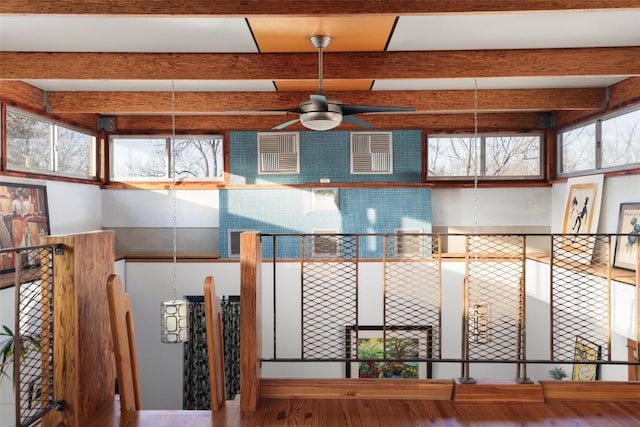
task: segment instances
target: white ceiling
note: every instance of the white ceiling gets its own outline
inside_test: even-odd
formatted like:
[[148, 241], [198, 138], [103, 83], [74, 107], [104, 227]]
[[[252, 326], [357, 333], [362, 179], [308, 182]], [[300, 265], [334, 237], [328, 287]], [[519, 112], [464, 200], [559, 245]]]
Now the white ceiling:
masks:
[[400, 17], [387, 50], [400, 51], [425, 50], [519, 49], [624, 46], [637, 45], [640, 41], [640, 10], [624, 11], [536, 12], [497, 14], [483, 14], [406, 16]]
[[[246, 19], [241, 18], [182, 17], [139, 17], [68, 15], [0, 15], [0, 51], [98, 52], [191, 52], [236, 53], [259, 52]], [[387, 50], [410, 51], [488, 49], [513, 49], [577, 47], [640, 46], [640, 10], [589, 11], [462, 14], [415, 16], [400, 16], [388, 44]], [[590, 77], [483, 78], [477, 81], [479, 89], [606, 87], [629, 76], [594, 76]], [[167, 81], [113, 80], [28, 80], [30, 84], [48, 91], [131, 91], [171, 90], [171, 83]], [[175, 91], [275, 91], [272, 81], [228, 80], [208, 81], [207, 80], [175, 81]], [[376, 80], [372, 90], [474, 89], [474, 79], [408, 79], [404, 80]]]

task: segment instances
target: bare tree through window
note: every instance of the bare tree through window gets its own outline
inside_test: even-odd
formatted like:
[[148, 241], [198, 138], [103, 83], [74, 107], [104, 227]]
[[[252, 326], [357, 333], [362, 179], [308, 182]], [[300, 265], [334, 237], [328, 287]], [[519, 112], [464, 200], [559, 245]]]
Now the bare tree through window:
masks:
[[538, 135], [498, 135], [494, 136], [479, 136], [475, 141], [473, 137], [463, 136], [448, 136], [428, 137], [428, 173], [430, 177], [473, 177], [478, 176], [482, 178], [517, 177], [540, 177], [542, 161], [542, 138]]
[[111, 140], [111, 161], [112, 167], [111, 178], [115, 180], [172, 180], [174, 169], [177, 179], [201, 179], [221, 180], [224, 172], [223, 157], [223, 139], [219, 136], [204, 137], [200, 136], [158, 137], [154, 138], [113, 136]]
[[6, 115], [7, 137], [7, 164], [9, 168], [25, 169], [66, 174], [83, 177], [95, 177], [95, 136], [45, 121], [33, 116], [9, 110]]

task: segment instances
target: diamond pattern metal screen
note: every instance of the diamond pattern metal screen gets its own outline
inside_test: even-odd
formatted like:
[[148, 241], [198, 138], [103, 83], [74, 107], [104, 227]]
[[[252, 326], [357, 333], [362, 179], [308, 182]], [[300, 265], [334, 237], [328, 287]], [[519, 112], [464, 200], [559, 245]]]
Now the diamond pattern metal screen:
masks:
[[466, 358], [473, 360], [489, 359], [498, 361], [520, 359], [524, 353], [524, 333], [522, 325], [524, 324], [524, 244], [522, 236], [508, 235], [469, 235], [467, 239], [467, 252], [468, 256], [466, 290], [465, 300], [467, 309], [465, 330], [466, 334]]
[[[300, 304], [291, 309], [301, 311], [300, 347], [293, 352], [294, 359], [275, 357], [277, 329], [274, 322], [274, 360], [329, 361], [404, 361], [452, 362], [461, 364], [463, 380], [472, 380], [469, 369], [486, 362], [512, 363], [518, 381], [528, 382], [526, 336], [527, 314], [525, 281], [527, 262], [527, 238], [538, 239], [534, 249], [550, 247], [550, 300], [549, 311], [551, 330], [542, 344], [549, 352], [549, 360], [535, 359], [533, 363], [574, 362], [578, 339], [600, 346], [602, 360], [611, 362], [610, 329], [611, 235], [576, 236], [560, 235], [462, 235], [466, 244], [466, 258], [455, 258], [451, 261], [465, 268], [461, 299], [443, 300], [443, 261], [441, 241], [449, 235], [413, 233], [351, 235], [330, 233], [326, 230], [317, 234], [283, 235], [265, 245], [266, 254], [279, 254], [282, 246], [300, 248]], [[460, 356], [443, 356], [442, 342], [451, 335], [459, 336]], [[442, 313], [460, 309], [462, 313], [462, 328], [451, 331], [451, 325], [443, 325]], [[382, 342], [382, 351], [371, 357], [359, 351], [366, 340]], [[372, 285], [367, 275], [379, 271], [383, 275], [382, 288], [377, 276]], [[397, 352], [394, 344], [410, 344], [411, 352]], [[531, 283], [537, 291], [544, 292], [538, 285], [548, 286], [543, 275], [540, 283]], [[374, 250], [383, 257], [366, 257], [363, 253]], [[536, 325], [536, 318], [529, 318], [528, 325]], [[277, 287], [278, 281], [274, 269], [273, 283]], [[375, 263], [372, 268], [362, 266], [371, 261]], [[279, 336], [285, 342], [290, 336]]]
[[18, 426], [31, 426], [57, 404], [53, 399], [53, 286], [52, 247], [33, 247], [14, 252], [16, 264], [15, 282], [18, 299], [16, 310], [17, 329], [20, 337], [16, 342], [15, 353], [21, 355], [14, 378], [16, 398], [16, 418]]
[[339, 359], [344, 357], [345, 325], [357, 325], [358, 251], [357, 235], [315, 234], [302, 236], [302, 359]]
[[[384, 323], [387, 328], [385, 337], [400, 339], [411, 339], [423, 335], [417, 331], [428, 330], [427, 339], [419, 341], [419, 352], [413, 356], [423, 359], [428, 358], [440, 358], [441, 324], [441, 272], [440, 241], [438, 236], [419, 234], [397, 234], [385, 236], [384, 241], [385, 254], [384, 261]], [[406, 328], [395, 328], [398, 326], [406, 326]]]
[[552, 331], [552, 356], [554, 360], [573, 361], [577, 339], [585, 340], [600, 348], [602, 360], [610, 360], [609, 337], [609, 317], [610, 309], [609, 305], [610, 285], [608, 270], [610, 265], [611, 237], [606, 235], [581, 236], [553, 235], [552, 240], [552, 256], [551, 263], [552, 285], [551, 295]]

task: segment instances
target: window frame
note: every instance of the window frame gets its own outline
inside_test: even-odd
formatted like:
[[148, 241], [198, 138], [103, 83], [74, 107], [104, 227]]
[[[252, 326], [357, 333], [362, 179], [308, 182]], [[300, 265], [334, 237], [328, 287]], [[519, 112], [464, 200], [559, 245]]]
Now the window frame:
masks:
[[[498, 132], [466, 133], [455, 134], [449, 133], [434, 133], [425, 135], [425, 151], [426, 163], [425, 167], [426, 181], [431, 182], [454, 181], [458, 182], [475, 181], [476, 177], [478, 181], [487, 182], [514, 181], [540, 181], [546, 179], [546, 136], [544, 131], [534, 131], [532, 132]], [[486, 157], [486, 138], [496, 138], [499, 137], [539, 137], [539, 175], [503, 175], [495, 176], [485, 175], [487, 162]], [[442, 176], [430, 175], [429, 170], [429, 138], [468, 138], [472, 140], [477, 137], [480, 141], [478, 168], [477, 178], [475, 174], [466, 176], [450, 175]]]
[[[557, 129], [556, 134], [556, 159], [557, 176], [560, 178], [565, 178], [588, 175], [596, 173], [606, 173], [610, 172], [632, 170], [640, 168], [640, 162], [608, 167], [602, 167], [602, 122], [616, 118], [636, 111], [640, 111], [640, 104], [635, 104], [630, 106], [584, 121], [561, 128]], [[592, 125], [595, 124], [594, 159], [595, 168], [565, 173], [562, 171], [563, 161], [563, 147], [562, 134], [573, 130]]]
[[[108, 153], [109, 165], [106, 178], [110, 182], [136, 182], [165, 183], [173, 181], [172, 173], [173, 171], [172, 163], [173, 159], [172, 140], [195, 139], [221, 139], [222, 145], [220, 159], [222, 162], [222, 175], [219, 177], [176, 177], [181, 182], [199, 183], [206, 182], [216, 183], [220, 184], [225, 182], [225, 139], [223, 134], [211, 134], [207, 135], [201, 134], [172, 135], [166, 134], [150, 135], [132, 134], [113, 134], [108, 136]], [[112, 141], [117, 138], [130, 140], [132, 139], [151, 140], [156, 139], [158, 140], [163, 139], [165, 143], [165, 149], [164, 168], [165, 176], [161, 177], [117, 177], [113, 176], [114, 166], [114, 147]]]
[[[9, 142], [8, 131], [6, 129], [5, 138], [4, 150], [2, 154], [5, 161], [5, 171], [62, 178], [95, 182], [100, 180], [99, 173], [99, 139], [97, 133], [77, 126], [73, 126], [65, 122], [24, 110], [10, 105], [6, 105], [1, 123], [8, 126], [7, 115], [11, 113], [23, 116], [41, 122], [50, 126], [49, 149], [49, 153], [50, 169], [33, 168], [11, 165], [8, 159]], [[91, 137], [94, 140], [89, 148], [89, 154], [88, 159], [90, 163], [88, 167], [90, 171], [91, 175], [86, 175], [57, 171], [59, 160], [59, 156], [55, 146], [58, 141], [58, 129], [59, 127]]]

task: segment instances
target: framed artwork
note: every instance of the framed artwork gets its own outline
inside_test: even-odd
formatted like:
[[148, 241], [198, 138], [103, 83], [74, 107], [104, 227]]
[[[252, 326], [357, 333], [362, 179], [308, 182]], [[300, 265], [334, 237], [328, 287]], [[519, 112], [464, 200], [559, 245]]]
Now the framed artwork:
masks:
[[579, 336], [576, 339], [574, 358], [574, 361], [579, 362], [574, 364], [573, 367], [572, 380], [577, 381], [591, 381], [599, 379], [599, 364], [587, 363], [590, 362], [601, 360], [601, 346], [595, 344]]
[[[0, 248], [9, 248], [41, 245], [40, 237], [49, 234], [49, 219], [46, 188], [45, 186], [0, 182], [0, 213], [2, 217], [0, 224]], [[0, 254], [0, 273], [14, 271], [17, 260], [14, 253]]]
[[567, 194], [562, 225], [562, 234], [567, 236], [563, 237], [561, 247], [565, 251], [572, 253], [578, 253], [587, 257], [583, 261], [590, 262], [593, 251], [595, 239], [589, 236], [579, 236], [583, 234], [596, 234], [599, 218], [604, 176], [601, 174], [575, 178], [570, 178], [567, 183]]
[[621, 268], [635, 271], [636, 267], [638, 246], [638, 242], [640, 238], [640, 202], [636, 203], [621, 203], [620, 208], [615, 249], [613, 266]]
[[432, 363], [419, 361], [423, 359], [430, 359], [432, 355], [432, 326], [347, 326], [346, 331], [346, 356], [347, 360], [362, 359], [370, 359], [359, 361], [346, 361], [346, 378], [398, 378], [405, 379], [432, 378]]

